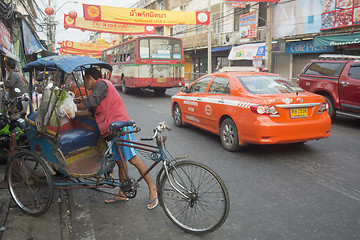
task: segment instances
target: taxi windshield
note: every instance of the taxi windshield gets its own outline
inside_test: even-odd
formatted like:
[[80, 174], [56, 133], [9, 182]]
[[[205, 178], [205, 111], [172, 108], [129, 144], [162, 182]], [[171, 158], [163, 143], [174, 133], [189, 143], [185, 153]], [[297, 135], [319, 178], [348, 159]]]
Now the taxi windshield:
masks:
[[257, 76], [240, 76], [236, 77], [238, 78], [240, 82], [248, 92], [255, 94], [272, 94], [285, 93], [301, 92], [305, 91], [294, 83], [280, 76], [273, 76], [259, 75]]

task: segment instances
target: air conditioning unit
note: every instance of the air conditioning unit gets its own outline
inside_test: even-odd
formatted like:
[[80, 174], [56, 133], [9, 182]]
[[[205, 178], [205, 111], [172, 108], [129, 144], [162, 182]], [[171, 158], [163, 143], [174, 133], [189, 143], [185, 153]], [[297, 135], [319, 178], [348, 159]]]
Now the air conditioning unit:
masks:
[[222, 45], [234, 45], [236, 41], [236, 38], [234, 33], [225, 33], [227, 34], [223, 34], [222, 37], [223, 37], [222, 40]]

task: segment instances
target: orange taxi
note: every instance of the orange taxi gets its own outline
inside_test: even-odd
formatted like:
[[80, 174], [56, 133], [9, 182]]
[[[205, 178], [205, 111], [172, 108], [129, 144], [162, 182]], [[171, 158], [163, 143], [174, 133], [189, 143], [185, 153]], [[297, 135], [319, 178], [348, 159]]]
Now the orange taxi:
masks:
[[227, 71], [205, 75], [194, 82], [188, 87], [182, 88], [181, 92], [172, 97], [172, 116], [176, 126], [180, 127], [188, 123], [219, 135], [224, 148], [229, 151], [235, 151], [247, 144], [277, 144], [303, 142], [311, 140], [325, 138], [330, 135], [331, 121], [327, 111], [328, 105], [322, 96], [305, 91], [297, 85], [277, 74], [257, 72], [250, 68], [241, 68], [238, 72]]

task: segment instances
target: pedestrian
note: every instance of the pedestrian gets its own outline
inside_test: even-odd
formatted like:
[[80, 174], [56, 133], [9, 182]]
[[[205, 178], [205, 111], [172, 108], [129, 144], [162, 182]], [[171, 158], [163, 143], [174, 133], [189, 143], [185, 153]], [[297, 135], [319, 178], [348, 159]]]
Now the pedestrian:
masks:
[[[101, 134], [106, 140], [109, 135], [109, 127], [112, 122], [119, 121], [129, 121], [130, 119], [126, 110], [125, 105], [119, 93], [110, 81], [101, 78], [101, 72], [95, 68], [87, 68], [85, 71], [84, 82], [87, 89], [92, 90], [92, 93], [85, 99], [77, 105], [77, 110], [84, 110], [76, 113], [77, 116], [82, 116], [91, 115], [94, 113], [97, 124]], [[135, 148], [120, 146], [121, 150], [126, 161], [128, 161], [137, 168], [141, 175], [147, 171], [147, 168], [138, 156]], [[155, 187], [149, 174], [144, 177], [149, 189], [149, 199], [147, 207], [150, 210], [155, 208], [158, 204], [157, 192]], [[117, 195], [105, 200], [106, 203], [113, 203], [121, 201], [127, 201], [128, 199], [120, 188]], [[117, 161], [120, 179], [125, 179], [125, 171], [128, 169], [123, 169], [121, 162]], [[133, 132], [125, 135], [129, 140], [134, 140]], [[128, 132], [132, 130], [132, 127], [127, 127]]]
[[[25, 84], [23, 79], [19, 72], [16, 69], [16, 61], [10, 58], [7, 58], [5, 62], [5, 67], [8, 73], [8, 77], [5, 81], [5, 88], [8, 93], [8, 99], [14, 99], [14, 98], [22, 96], [26, 91]], [[16, 102], [13, 102], [15, 103], [10, 106], [9, 107], [9, 113], [10, 119], [13, 119], [13, 113], [19, 112], [16, 107]]]

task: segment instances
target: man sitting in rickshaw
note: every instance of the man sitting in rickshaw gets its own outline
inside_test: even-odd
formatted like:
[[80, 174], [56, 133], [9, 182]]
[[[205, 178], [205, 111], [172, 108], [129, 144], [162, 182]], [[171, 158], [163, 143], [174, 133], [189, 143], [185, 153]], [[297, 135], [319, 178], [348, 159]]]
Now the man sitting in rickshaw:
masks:
[[[79, 111], [75, 114], [78, 116], [94, 115], [99, 129], [102, 136], [107, 140], [110, 132], [109, 128], [110, 124], [116, 121], [131, 121], [126, 110], [125, 105], [119, 93], [110, 81], [101, 78], [101, 72], [95, 68], [89, 68], [85, 70], [84, 82], [87, 89], [92, 90], [92, 93], [85, 99], [81, 102], [77, 104], [77, 109], [83, 111]], [[137, 168], [140, 174], [144, 174], [148, 169], [138, 156], [135, 148], [124, 146], [120, 146], [124, 158]], [[148, 185], [149, 191], [149, 199], [147, 207], [149, 210], [153, 209], [158, 205], [157, 192], [155, 187], [149, 174], [147, 174], [144, 178]], [[112, 203], [120, 201], [127, 201], [128, 199], [120, 188], [118, 195], [105, 200], [106, 203]], [[117, 161], [120, 179], [125, 179], [125, 170], [119, 161]], [[125, 139], [134, 141], [133, 133], [123, 135]], [[130, 125], [126, 131], [132, 131], [132, 127]]]

